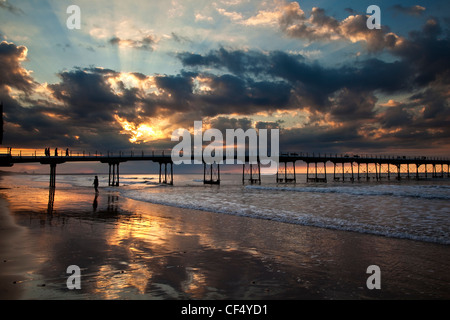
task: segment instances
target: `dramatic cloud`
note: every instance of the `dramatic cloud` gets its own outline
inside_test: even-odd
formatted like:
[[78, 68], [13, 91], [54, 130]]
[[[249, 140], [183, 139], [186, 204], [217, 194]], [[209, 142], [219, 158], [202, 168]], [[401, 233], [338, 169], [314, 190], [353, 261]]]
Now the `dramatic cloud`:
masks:
[[369, 51], [380, 51], [386, 48], [392, 48], [401, 40], [398, 36], [391, 32], [388, 27], [384, 26], [379, 30], [377, 29], [371, 30], [366, 27], [367, 16], [363, 15], [358, 15], [351, 9], [346, 9], [353, 14], [341, 21], [327, 14], [324, 8], [313, 7], [308, 17], [297, 2], [279, 2], [280, 5], [274, 10], [260, 10], [257, 15], [246, 19], [235, 19], [248, 26], [265, 25], [278, 25], [282, 32], [293, 38], [305, 39], [311, 42], [318, 41], [333, 41], [342, 40], [354, 42], [362, 42], [366, 44]]
[[[170, 133], [177, 128], [190, 128], [195, 120], [202, 120], [205, 126], [221, 129], [234, 128], [280, 128], [281, 149], [332, 152], [351, 150], [448, 147], [450, 132], [450, 38], [440, 18], [428, 18], [422, 28], [400, 37], [385, 26], [380, 30], [369, 30], [366, 26], [366, 16], [355, 13], [341, 20], [329, 15], [326, 10], [317, 7], [305, 13], [298, 3], [278, 2], [269, 8], [264, 6], [250, 15], [238, 11], [238, 4], [223, 10], [216, 8], [215, 16], [244, 28], [258, 29], [258, 25], [281, 30], [291, 44], [299, 45], [306, 39], [312, 50], [321, 50], [335, 41], [362, 43], [367, 51], [357, 45], [347, 46], [364, 52], [355, 58], [333, 61], [313, 60], [299, 48], [296, 53], [286, 50], [260, 49], [256, 46], [237, 46], [214, 45], [202, 50], [191, 50], [197, 40], [192, 34], [186, 35], [179, 29], [165, 30], [165, 44], [185, 46], [183, 50], [168, 50], [163, 61], [165, 68], [160, 74], [151, 68], [131, 72], [109, 64], [88, 66], [84, 61], [77, 66], [56, 71], [57, 78], [49, 83], [39, 82], [27, 68], [28, 47], [4, 41], [0, 43], [0, 98], [5, 104], [5, 144], [31, 147], [61, 145], [76, 148], [93, 148], [104, 151], [110, 149], [129, 149], [140, 143], [143, 147], [166, 148], [171, 146]], [[98, 49], [104, 53], [116, 46], [152, 51], [160, 36], [143, 27], [135, 31], [127, 19], [122, 30], [98, 30], [89, 35], [101, 43], [110, 45]], [[119, 60], [127, 57], [121, 50], [113, 50]], [[199, 16], [196, 23], [204, 25], [211, 20]], [[156, 56], [156, 52], [141, 52], [138, 56]]]
[[29, 72], [21, 66], [21, 63], [27, 59], [27, 55], [28, 49], [24, 46], [16, 46], [15, 44], [4, 41], [0, 43], [0, 86], [7, 86], [16, 88], [25, 92], [30, 92], [34, 85], [34, 82]]
[[[300, 109], [309, 112], [309, 122], [304, 123], [304, 127], [295, 129], [283, 128], [284, 142], [291, 145], [298, 136], [297, 145], [304, 140], [297, 135], [309, 138], [324, 147], [331, 148], [327, 141], [342, 141], [341, 147], [345, 144], [356, 148], [365, 145], [374, 148], [382, 147], [384, 140], [392, 145], [410, 147], [415, 143], [427, 148], [426, 140], [441, 141], [449, 132], [450, 125], [449, 92], [450, 66], [447, 57], [450, 50], [450, 39], [443, 34], [441, 26], [436, 19], [429, 19], [420, 31], [411, 32], [410, 37], [392, 45], [382, 42], [380, 47], [389, 48], [388, 52], [397, 58], [389, 62], [374, 58], [363, 60], [353, 64], [336, 67], [326, 67], [310, 62], [302, 56], [289, 54], [281, 51], [265, 52], [250, 50], [230, 50], [222, 48], [203, 55], [181, 52], [178, 57], [185, 67], [189, 67], [199, 72], [203, 69], [232, 73], [228, 77], [242, 83], [225, 92], [224, 96], [233, 91], [236, 99], [233, 103], [238, 104], [242, 95], [243, 79], [253, 78], [264, 79], [268, 84], [277, 82], [285, 87], [286, 103], [278, 103], [277, 109]], [[401, 94], [409, 96], [409, 100], [386, 110], [377, 108], [378, 95]], [[323, 16], [316, 15], [315, 20], [333, 26], [338, 26]], [[304, 19], [301, 13], [297, 11], [297, 19]], [[348, 34], [357, 34], [356, 30], [348, 30]], [[350, 21], [339, 26], [351, 26]], [[382, 38], [373, 41], [386, 40], [386, 33]], [[253, 113], [258, 110], [249, 108]]]

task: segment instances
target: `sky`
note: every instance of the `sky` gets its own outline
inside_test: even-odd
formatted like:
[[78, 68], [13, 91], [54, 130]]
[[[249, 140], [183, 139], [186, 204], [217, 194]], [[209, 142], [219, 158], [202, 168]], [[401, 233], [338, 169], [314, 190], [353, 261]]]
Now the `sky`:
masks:
[[[158, 1], [148, 0], [130, 1], [0, 0], [0, 99], [4, 105], [4, 147], [38, 149], [54, 147], [93, 151], [122, 150], [158, 150], [171, 148], [175, 143], [170, 140], [172, 132], [179, 128], [193, 129], [194, 121], [202, 121], [205, 128], [280, 129], [280, 151], [341, 153], [449, 156], [450, 144], [450, 36], [450, 3], [446, 1], [290, 1], [218, 0], [214, 1], [184, 0]], [[381, 29], [367, 29], [367, 7], [374, 4], [380, 7]], [[68, 29], [67, 20], [72, 16], [66, 10], [71, 4], [80, 7], [80, 29]]]

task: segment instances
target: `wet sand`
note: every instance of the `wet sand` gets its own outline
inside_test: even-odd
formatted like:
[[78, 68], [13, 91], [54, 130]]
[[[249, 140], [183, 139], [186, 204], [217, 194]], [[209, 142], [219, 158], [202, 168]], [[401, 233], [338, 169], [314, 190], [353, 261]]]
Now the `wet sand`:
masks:
[[0, 300], [9, 299], [19, 299], [23, 293], [19, 284], [22, 281], [26, 279], [25, 273], [29, 270], [33, 268], [33, 266], [30, 262], [29, 254], [24, 247], [24, 242], [26, 230], [24, 227], [19, 226], [15, 223], [13, 218], [10, 214], [7, 201], [5, 201], [0, 195], [0, 270]]
[[[0, 248], [0, 299], [214, 299], [255, 300], [276, 299], [289, 300], [312, 299], [450, 299], [450, 277], [448, 273], [450, 254], [448, 246], [341, 231], [295, 225], [271, 221], [155, 205], [120, 197], [117, 192], [104, 190], [96, 198], [90, 189], [67, 189], [61, 188], [53, 195], [46, 190], [30, 191], [26, 197], [13, 190], [0, 190], [6, 200], [0, 198], [1, 243]], [[69, 290], [65, 284], [69, 274], [65, 271], [69, 265], [78, 265], [81, 269], [81, 290]], [[381, 272], [381, 290], [369, 290], [365, 284], [369, 275], [365, 272], [369, 265], [379, 265]]]

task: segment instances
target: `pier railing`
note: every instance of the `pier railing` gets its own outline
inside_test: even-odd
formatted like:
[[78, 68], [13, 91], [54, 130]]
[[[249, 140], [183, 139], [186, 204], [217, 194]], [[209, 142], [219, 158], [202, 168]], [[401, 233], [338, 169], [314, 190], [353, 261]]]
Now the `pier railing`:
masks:
[[[171, 149], [143, 150], [127, 150], [111, 151], [71, 149], [67, 150], [58, 148], [57, 153], [55, 153], [55, 149], [51, 149], [49, 155], [46, 155], [45, 150], [41, 149], [0, 148], [0, 156], [9, 156], [21, 158], [57, 157], [62, 158], [78, 158], [82, 157], [86, 158], [115, 157], [133, 158], [159, 156], [164, 157], [171, 157]], [[280, 152], [279, 156], [283, 158], [291, 158], [328, 159], [328, 161], [333, 161], [333, 159], [347, 159], [355, 161], [368, 160], [394, 160], [399, 161], [404, 160], [413, 161], [418, 160], [441, 161], [450, 161], [450, 157], [426, 156], [412, 156], [380, 154], [358, 154], [336, 153], [286, 152]]]
[[[430, 174], [432, 178], [450, 178], [450, 158], [446, 157], [384, 155], [368, 154], [281, 152], [278, 158], [278, 167], [276, 173], [276, 182], [297, 182], [295, 169], [297, 161], [305, 162], [307, 167], [307, 181], [316, 182], [327, 182], [327, 163], [330, 162], [333, 166], [333, 181], [379, 180], [394, 177], [398, 180], [411, 178], [420, 179], [424, 175], [426, 180]], [[173, 164], [171, 150], [145, 150], [93, 151], [64, 149], [42, 150], [3, 148], [0, 152], [0, 166], [9, 167], [21, 163], [39, 163], [43, 165], [50, 165], [50, 186], [54, 188], [57, 165], [68, 162], [101, 162], [109, 165], [109, 185], [114, 186], [119, 185], [119, 167], [121, 163], [129, 161], [151, 161], [159, 164], [159, 183], [173, 184]], [[259, 159], [255, 161], [250, 159], [255, 156], [253, 152], [246, 154], [242, 172], [242, 182], [261, 183], [261, 163]], [[204, 162], [204, 184], [220, 184], [220, 168], [221, 162], [218, 163], [208, 164]], [[228, 155], [224, 155], [224, 160], [228, 159]]]
[[72, 150], [58, 149], [56, 153], [54, 149], [50, 150], [50, 154], [46, 154], [45, 150], [41, 150], [5, 148], [0, 148], [0, 156], [10, 156], [14, 158], [40, 158], [44, 157], [55, 158], [88, 158], [127, 157], [135, 158], [144, 157], [171, 157], [171, 149], [147, 150], [134, 150], [112, 151], [106, 151], [106, 152], [95, 150]]

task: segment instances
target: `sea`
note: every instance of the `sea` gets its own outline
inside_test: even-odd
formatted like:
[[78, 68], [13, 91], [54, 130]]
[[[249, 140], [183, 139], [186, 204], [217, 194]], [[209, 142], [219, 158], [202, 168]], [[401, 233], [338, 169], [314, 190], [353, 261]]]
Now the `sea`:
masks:
[[[397, 180], [340, 182], [330, 181], [326, 183], [306, 182], [306, 175], [297, 174], [297, 183], [277, 183], [273, 175], [263, 175], [260, 184], [243, 184], [241, 174], [221, 174], [221, 185], [203, 185], [203, 174], [174, 174], [174, 185], [159, 184], [158, 175], [144, 174], [125, 174], [120, 176], [120, 187], [108, 187], [108, 175], [99, 175], [100, 185], [100, 192], [111, 191], [117, 192], [120, 197], [172, 207], [200, 210], [225, 215], [231, 215], [277, 221], [281, 223], [307, 226], [381, 236], [389, 238], [398, 238], [446, 245], [450, 244], [450, 179]], [[25, 174], [3, 176], [1, 187], [13, 185], [17, 192], [16, 202], [22, 201], [29, 206], [30, 198], [22, 195], [33, 194], [32, 190], [48, 189], [49, 179], [48, 175], [36, 175]], [[93, 175], [61, 174], [56, 177], [57, 190], [72, 190], [80, 193], [93, 194]], [[31, 201], [44, 202], [48, 199], [31, 199]]]

